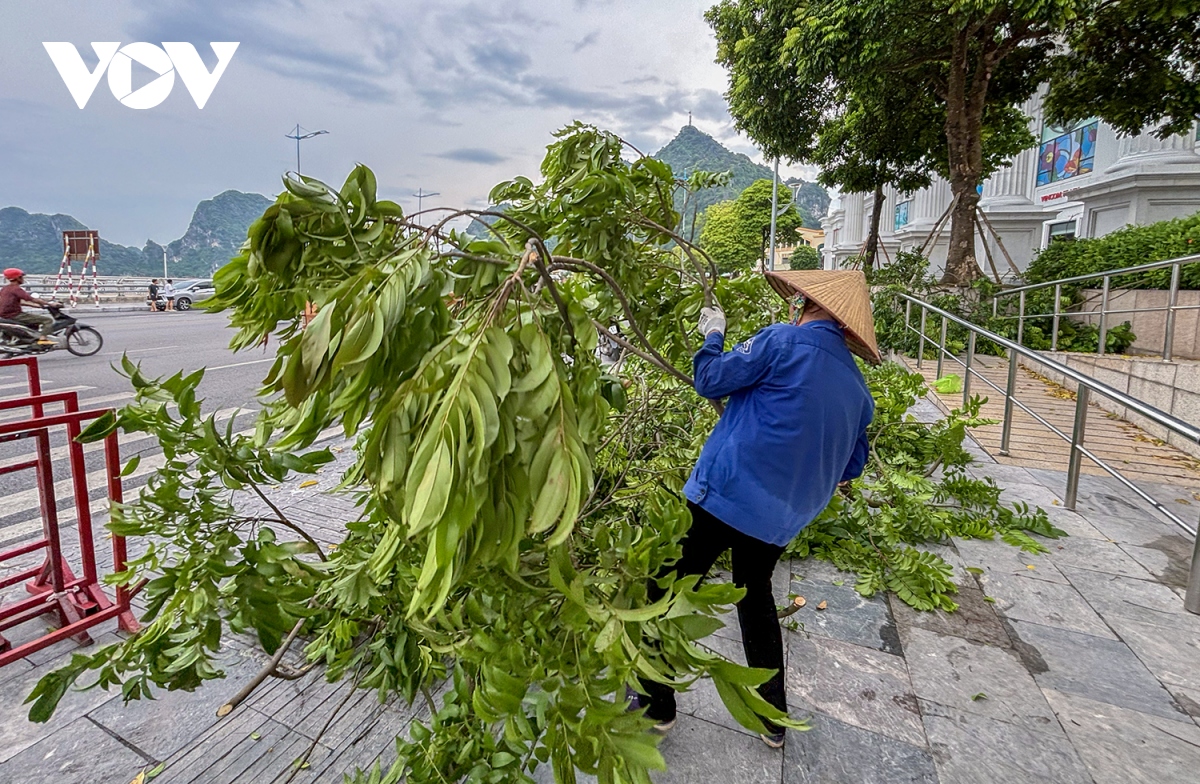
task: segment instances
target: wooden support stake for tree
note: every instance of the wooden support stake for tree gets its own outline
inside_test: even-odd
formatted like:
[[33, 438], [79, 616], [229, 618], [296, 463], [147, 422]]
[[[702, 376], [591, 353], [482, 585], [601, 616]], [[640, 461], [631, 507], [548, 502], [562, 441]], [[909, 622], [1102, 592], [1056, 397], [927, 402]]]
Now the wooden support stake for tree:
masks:
[[945, 224], [948, 220], [958, 200], [957, 194], [952, 200], [950, 204], [936, 222], [925, 242], [919, 251], [922, 256], [926, 256], [926, 251], [930, 246], [935, 245], [941, 234]]
[[986, 258], [997, 286], [1000, 285], [1002, 281], [997, 269], [992, 252], [988, 243], [988, 239], [986, 235], [977, 210], [974, 222], [981, 240], [982, 240]]
[[1002, 253], [1009, 267], [1015, 276], [1020, 276], [1020, 271], [1007, 251], [998, 232], [994, 228], [984, 212], [977, 207], [976, 212], [995, 239], [998, 247]]

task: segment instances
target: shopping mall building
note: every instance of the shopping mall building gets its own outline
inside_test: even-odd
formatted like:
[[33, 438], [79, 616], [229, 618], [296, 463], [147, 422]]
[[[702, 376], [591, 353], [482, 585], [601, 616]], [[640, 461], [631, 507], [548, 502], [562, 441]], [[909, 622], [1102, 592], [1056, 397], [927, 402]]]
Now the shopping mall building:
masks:
[[[1196, 213], [1200, 208], [1200, 126], [1190, 132], [1160, 140], [1150, 133], [1124, 138], [1102, 121], [1087, 120], [1062, 129], [1043, 122], [1040, 101], [1034, 100], [1025, 107], [1039, 145], [1018, 155], [1009, 166], [994, 173], [983, 185], [980, 206], [986, 220], [980, 222], [987, 244], [977, 235], [977, 259], [986, 272], [988, 249], [1002, 277], [1013, 276], [1004, 252], [1020, 270], [1056, 236], [1098, 237], [1128, 225], [1140, 225]], [[906, 194], [885, 190], [881, 227], [882, 263], [902, 250], [916, 250], [933, 237], [927, 251], [935, 274], [944, 264], [949, 238], [948, 220], [938, 234], [937, 225], [951, 204], [950, 185], [939, 178], [929, 188]], [[842, 194], [822, 223], [825, 230], [824, 263], [830, 269], [862, 251], [869, 227], [873, 196], [865, 193]]]

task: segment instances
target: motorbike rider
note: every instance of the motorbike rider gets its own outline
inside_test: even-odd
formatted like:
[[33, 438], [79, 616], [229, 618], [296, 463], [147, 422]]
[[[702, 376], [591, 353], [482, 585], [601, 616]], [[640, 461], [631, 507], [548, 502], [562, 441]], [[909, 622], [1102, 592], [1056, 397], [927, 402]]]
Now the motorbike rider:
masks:
[[6, 268], [2, 274], [8, 283], [0, 288], [0, 318], [19, 323], [38, 330], [43, 337], [39, 342], [51, 342], [46, 338], [53, 323], [53, 318], [47, 315], [24, 312], [22, 302], [45, 308], [55, 303], [33, 297], [23, 287], [25, 275], [20, 268]]

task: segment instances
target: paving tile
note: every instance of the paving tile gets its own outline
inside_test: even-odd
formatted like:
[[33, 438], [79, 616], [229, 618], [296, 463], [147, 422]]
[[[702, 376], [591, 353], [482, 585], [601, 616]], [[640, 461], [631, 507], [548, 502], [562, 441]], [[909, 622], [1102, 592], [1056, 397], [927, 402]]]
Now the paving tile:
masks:
[[[791, 581], [791, 592], [805, 597], [808, 603], [788, 619], [801, 623], [805, 632], [866, 646], [897, 655], [901, 654], [899, 638], [884, 594], [880, 593], [867, 599], [854, 589], [855, 575], [842, 573], [835, 581], [807, 577]], [[816, 609], [821, 602], [826, 602], [826, 610]]]
[[1028, 784], [1032, 782], [1053, 782], [1057, 784], [1092, 784], [1092, 780], [1072, 745], [1058, 726], [1034, 727], [1024, 723], [1003, 721], [922, 700], [920, 704], [940, 784]]
[[207, 682], [194, 692], [176, 691], [157, 691], [155, 699], [143, 699], [125, 703], [119, 699], [111, 700], [88, 714], [91, 719], [155, 759], [164, 760], [199, 737], [219, 720], [215, 715], [218, 707], [253, 678], [263, 664], [260, 660], [232, 652], [223, 657], [221, 665], [227, 675], [225, 679]]
[[1097, 784], [1159, 784], [1194, 781], [1200, 768], [1200, 728], [1193, 724], [1181, 723], [1085, 698], [1079, 695], [1046, 690], [1047, 699], [1058, 715], [1062, 726]]
[[1114, 634], [1074, 587], [1064, 583], [1065, 579], [1057, 569], [1043, 565], [1027, 576], [989, 572], [979, 577], [984, 592], [994, 599], [997, 612], [1006, 617], [1075, 631], [1103, 638], [1116, 639]]
[[1046, 555], [1027, 552], [1012, 546], [998, 539], [988, 540], [954, 538], [954, 545], [966, 566], [984, 570], [985, 574], [1003, 574], [1024, 576], [1030, 572], [1029, 566], [1033, 566], [1035, 571], [1042, 570], [1038, 577], [1043, 580], [1066, 584], [1066, 579], [1054, 569], [1052, 563]]
[[805, 733], [790, 733], [784, 755], [783, 784], [937, 784], [937, 773], [929, 751], [876, 733], [861, 729], [816, 712], [812, 718], [812, 729]]
[[1187, 722], [1189, 718], [1159, 682], [1124, 643], [1042, 625], [1014, 620], [1010, 622], [1014, 636], [1024, 644], [1017, 649], [1040, 687], [1074, 694], [1168, 719]]
[[1175, 686], [1169, 686], [1168, 689], [1173, 695], [1180, 706], [1191, 716], [1198, 726], [1200, 726], [1200, 691], [1187, 689]]
[[[693, 784], [697, 782], [718, 780], [725, 784], [774, 784], [781, 780], [784, 757], [783, 750], [769, 748], [760, 740], [693, 717], [681, 715], [677, 724], [665, 737], [659, 747], [668, 765], [668, 771], [652, 774], [655, 784]], [[792, 742], [796, 733], [790, 731], [788, 742]]]
[[925, 740], [907, 669], [902, 658], [873, 649], [823, 637], [792, 634], [788, 636], [789, 658], [786, 680], [789, 706], [793, 713], [809, 710], [818, 711], [857, 727], [876, 732], [902, 742], [924, 747]]
[[889, 602], [902, 644], [906, 637], [906, 631], [915, 628], [957, 637], [999, 647], [1009, 647], [1010, 643], [1006, 632], [992, 605], [984, 600], [984, 595], [973, 577], [968, 576], [969, 580], [959, 584], [959, 592], [953, 596], [959, 608], [950, 614], [941, 610], [919, 611], [908, 606], [893, 595], [889, 595]]
[[967, 467], [967, 473], [976, 478], [991, 477], [1000, 485], [1011, 483], [1024, 484], [1041, 484], [1026, 467], [993, 463], [991, 464], [973, 464]]
[[1083, 596], [1088, 603], [1112, 627], [1114, 618], [1130, 618], [1146, 623], [1170, 626], [1180, 624], [1200, 629], [1200, 618], [1185, 611], [1182, 599], [1171, 588], [1152, 579], [1137, 579], [1060, 565], [1060, 570]]
[[1133, 559], [1117, 544], [1102, 538], [1070, 537], [1043, 542], [1050, 551], [1050, 560], [1057, 566], [1066, 565], [1094, 571], [1142, 579], [1150, 579], [1151, 575], [1143, 566]]
[[[1056, 506], [1043, 507], [1052, 524], [1067, 533], [1069, 537], [1095, 539], [1105, 539], [1109, 538], [1097, 528], [1085, 517], [1077, 512]], [[1049, 546], [1054, 542], [1061, 542], [1061, 540], [1042, 540]]]
[[1193, 543], [1180, 534], [1171, 533], [1147, 542], [1145, 546], [1121, 545], [1122, 549], [1135, 560], [1143, 566], [1159, 581], [1167, 585], [1183, 587], [1187, 586]]
[[1116, 616], [1110, 621], [1121, 638], [1154, 676], [1165, 685], [1181, 687], [1200, 691], [1200, 616], [1178, 617], [1175, 625], [1145, 623], [1123, 616]]
[[1085, 515], [1090, 524], [1106, 538], [1121, 544], [1144, 546], [1162, 537], [1181, 534], [1178, 528], [1163, 521], [1146, 517], [1125, 517], [1095, 513], [1089, 513]]
[[980, 644], [919, 629], [906, 630], [904, 639], [906, 659], [914, 692], [919, 698], [964, 711], [1010, 722], [1023, 722], [1033, 727], [1043, 727], [1054, 723], [1054, 716], [1033, 678], [1013, 651]]
[[[64, 695], [54, 715], [46, 723], [34, 724], [27, 719], [30, 706], [23, 703], [41, 677], [66, 663], [66, 659], [52, 662], [28, 669], [0, 685], [0, 762], [7, 760], [42, 739], [59, 732], [68, 724], [110, 700], [120, 699], [119, 691], [106, 691], [99, 689], [80, 690], [72, 689]], [[84, 683], [90, 682], [85, 675]]]
[[84, 717], [79, 717], [51, 735], [26, 748], [0, 765], [0, 781], [27, 784], [96, 784], [100, 782], [129, 782], [142, 770], [153, 767], [155, 763], [138, 754]]

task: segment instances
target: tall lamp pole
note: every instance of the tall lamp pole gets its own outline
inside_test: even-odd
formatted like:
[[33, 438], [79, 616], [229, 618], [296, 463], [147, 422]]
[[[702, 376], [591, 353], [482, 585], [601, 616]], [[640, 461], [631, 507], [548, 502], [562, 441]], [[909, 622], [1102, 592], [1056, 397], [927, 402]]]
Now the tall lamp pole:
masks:
[[778, 158], [776, 158], [773, 177], [769, 245], [768, 257], [766, 268], [774, 272], [775, 264], [776, 224], [778, 211], [777, 207], [778, 197], [779, 173], [779, 163]]
[[300, 172], [300, 141], [330, 133], [326, 130], [320, 130], [307, 132], [298, 123], [292, 133], [284, 135], [288, 138], [296, 140], [296, 154], [297, 162], [296, 171], [299, 176]]
[[418, 208], [417, 212], [420, 213], [422, 209], [423, 198], [442, 195], [437, 192], [424, 192], [422, 188], [419, 188], [417, 192], [411, 195], [418, 199]]

